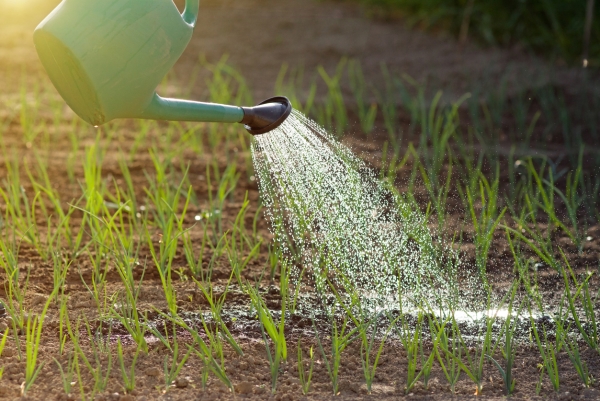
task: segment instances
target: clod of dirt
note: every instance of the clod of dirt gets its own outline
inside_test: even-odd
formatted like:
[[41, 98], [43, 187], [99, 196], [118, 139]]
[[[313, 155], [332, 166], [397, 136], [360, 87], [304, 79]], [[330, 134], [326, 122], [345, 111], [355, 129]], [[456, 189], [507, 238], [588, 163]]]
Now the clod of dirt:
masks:
[[46, 295], [40, 294], [35, 294], [32, 298], [30, 302], [30, 307], [32, 307], [38, 305], [43, 304], [47, 301], [48, 297]]
[[57, 398], [58, 401], [72, 401], [76, 399], [76, 396], [72, 394], [60, 394]]
[[235, 389], [236, 393], [241, 394], [249, 394], [253, 393], [253, 389], [254, 387], [251, 383], [247, 382], [241, 382], [235, 386]]
[[178, 388], [184, 388], [188, 387], [189, 383], [190, 383], [188, 379], [186, 378], [178, 378], [175, 382], [175, 386]]
[[156, 367], [151, 367], [146, 370], [145, 373], [147, 376], [156, 377], [157, 377], [160, 375], [161, 371]]
[[0, 385], [0, 397], [6, 397], [10, 395], [12, 391], [11, 390], [8, 386], [4, 385]]
[[600, 399], [600, 392], [596, 389], [591, 388], [587, 388], [580, 392], [580, 394], [582, 399], [591, 399], [595, 400]]
[[559, 396], [559, 400], [566, 400], [564, 401], [570, 400], [574, 398], [572, 394], [571, 393], [567, 391], [568, 392], [565, 392]]
[[133, 395], [129, 394], [123, 394], [119, 399], [119, 401], [135, 401], [135, 397]]
[[11, 348], [7, 348], [3, 350], [2, 356], [7, 357], [13, 357], [15, 354], [15, 350]]
[[[369, 394], [366, 384], [358, 382], [342, 381], [339, 388], [341, 393], [349, 391], [358, 394], [366, 395]], [[392, 386], [382, 384], [374, 383], [371, 388], [371, 395], [381, 395], [390, 396], [396, 394], [396, 389]]]

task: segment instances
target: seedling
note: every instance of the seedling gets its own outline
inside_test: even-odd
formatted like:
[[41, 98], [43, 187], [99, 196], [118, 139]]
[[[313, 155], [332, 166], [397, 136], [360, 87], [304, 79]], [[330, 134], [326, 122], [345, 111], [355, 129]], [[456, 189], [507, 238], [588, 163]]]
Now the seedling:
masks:
[[309, 354], [310, 360], [308, 369], [307, 373], [304, 363], [303, 354], [301, 346], [301, 342], [299, 339], [297, 349], [297, 366], [299, 377], [300, 382], [302, 387], [302, 394], [307, 395], [310, 390], [313, 371], [314, 363], [314, 358], [313, 347], [310, 348]]
[[120, 339], [118, 339], [117, 346], [117, 355], [121, 372], [123, 383], [123, 387], [126, 393], [131, 393], [135, 389], [136, 385], [136, 381], [135, 370], [137, 361], [139, 354], [140, 349], [137, 346], [132, 359], [128, 361], [129, 369], [127, 369], [124, 356], [122, 344]]
[[55, 363], [58, 367], [64, 392], [66, 395], [71, 394], [73, 378], [76, 370], [77, 358], [77, 354], [73, 353], [68, 359], [68, 363], [66, 371], [65, 370], [58, 360], [54, 359]]
[[350, 85], [357, 105], [360, 125], [363, 132], [368, 135], [372, 132], [377, 114], [377, 103], [372, 103], [368, 106], [365, 98], [369, 95], [366, 92], [367, 87], [361, 65], [357, 60], [351, 60], [348, 66], [348, 73], [350, 80]]
[[[487, 277], [486, 268], [489, 251], [493, 241], [493, 237], [494, 233], [506, 211], [506, 208], [498, 212], [497, 200], [500, 175], [500, 166], [496, 164], [495, 180], [490, 184], [486, 178], [480, 173], [479, 188], [478, 198], [475, 198], [475, 194], [472, 194], [470, 189], [466, 187], [466, 191], [468, 202], [468, 207], [475, 230], [475, 236], [476, 262], [481, 278], [487, 286]], [[481, 204], [481, 211], [478, 217], [474, 205], [477, 199]]]
[[[385, 332], [384, 336], [380, 339], [379, 346], [376, 350], [374, 349], [377, 323], [376, 317], [370, 322], [366, 322], [360, 326], [359, 333], [361, 340], [361, 361], [368, 394], [371, 394], [372, 390], [372, 385], [378, 365], [381, 356], [384, 348], [385, 342], [392, 328], [393, 322], [389, 325]], [[373, 356], [373, 351], [376, 351], [374, 357]], [[370, 331], [369, 335], [366, 333]]]
[[[211, 315], [213, 320], [217, 325], [216, 334], [221, 336], [236, 352], [239, 355], [243, 355], [244, 353], [233, 336], [230, 332], [222, 318], [221, 312], [226, 300], [232, 278], [230, 276], [230, 279], [225, 288], [225, 289], [219, 299], [215, 301], [215, 297], [213, 291], [213, 286], [207, 286], [195, 280], [194, 280], [202, 292], [210, 307]], [[212, 330], [209, 330], [202, 315], [201, 316], [203, 325], [207, 334], [212, 333]]]
[[[578, 285], [573, 271], [566, 257], [565, 253], [560, 250], [565, 266], [561, 270], [563, 280], [565, 287], [565, 293], [567, 300], [569, 309], [574, 320], [576, 326], [588, 346], [600, 353], [600, 335], [596, 321], [596, 311], [594, 299], [592, 299], [591, 292], [589, 288], [589, 281], [592, 277], [592, 273], [588, 274], [580, 285]], [[576, 300], [580, 298], [583, 309], [585, 319], [589, 322], [590, 330], [584, 328], [575, 305]], [[575, 294], [572, 293], [570, 282], [571, 278], [577, 287]]]
[[[274, 395], [276, 391], [280, 365], [287, 360], [287, 345], [285, 335], [285, 315], [287, 311], [287, 288], [281, 288], [281, 315], [278, 323], [276, 323], [266, 305], [265, 301], [261, 298], [258, 287], [247, 285], [246, 290], [250, 297], [253, 309], [257, 312], [261, 333], [265, 346], [271, 374], [271, 391]], [[267, 334], [274, 345], [273, 351], [271, 351]]]
[[[1, 340], [0, 341], [0, 357], [1, 357], [4, 350], [10, 329], [11, 328], [7, 328], [4, 333]], [[0, 368], [0, 379], [1, 381], [4, 372], [5, 366], [2, 366], [2, 368]]]
[[332, 310], [330, 314], [330, 322], [332, 331], [330, 339], [331, 343], [331, 353], [329, 359], [328, 357], [315, 324], [313, 320], [313, 326], [316, 333], [316, 336], [319, 349], [332, 384], [333, 395], [337, 395], [339, 392], [339, 372], [341, 360], [341, 355], [348, 345], [354, 341], [357, 337], [358, 328], [350, 329], [348, 326], [351, 320], [346, 316], [344, 316], [341, 325], [337, 322]]
[[560, 384], [559, 369], [557, 359], [557, 355], [560, 350], [562, 344], [562, 340], [561, 336], [565, 334], [557, 330], [556, 337], [556, 341], [553, 343], [548, 337], [547, 332], [545, 327], [542, 327], [543, 338], [539, 333], [536, 322], [533, 318], [531, 307], [529, 307], [531, 330], [537, 346], [543, 361], [540, 368], [540, 386], [541, 383], [543, 372], [547, 374], [550, 381], [555, 392], [559, 391]]
[[178, 363], [179, 353], [179, 342], [175, 339], [173, 348], [173, 352], [170, 365], [169, 366], [168, 360], [168, 356], [165, 356], [163, 367], [164, 369], [165, 390], [166, 392], [174, 382], [178, 376], [193, 350], [193, 347], [188, 347], [188, 351]]
[[[43, 309], [39, 315], [30, 314], [27, 319], [27, 324], [25, 328], [25, 332], [26, 342], [25, 346], [26, 350], [25, 357], [25, 380], [22, 385], [22, 393], [25, 395], [37, 378], [44, 364], [38, 365], [38, 354], [40, 349], [42, 330], [45, 318], [49, 307], [59, 289], [57, 287], [46, 301]], [[4, 343], [5, 339], [2, 340]]]
[[578, 375], [582, 382], [585, 387], [590, 387], [594, 382], [594, 377], [590, 372], [587, 364], [582, 358], [579, 351], [579, 346], [575, 340], [570, 339], [565, 336], [564, 341], [564, 345], [568, 354], [569, 358], [573, 365]]
[[462, 359], [462, 348], [459, 343], [457, 330], [459, 330], [456, 325], [452, 325], [450, 331], [451, 334], [450, 339], [445, 330], [439, 330], [440, 334], [440, 338], [439, 347], [436, 348], [437, 359], [441, 367], [445, 377], [449, 384], [451, 392], [454, 394], [456, 393], [456, 383], [457, 383], [461, 373], [461, 368], [458, 362]]
[[325, 69], [321, 66], [316, 69], [327, 86], [328, 92], [325, 105], [321, 108], [317, 108], [317, 119], [321, 125], [334, 130], [337, 136], [341, 136], [346, 128], [348, 121], [347, 112], [341, 88], [340, 82], [348, 60], [343, 57], [338, 64], [333, 75], [329, 75]]
[[[513, 368], [515, 364], [515, 352], [514, 345], [515, 337], [514, 333], [516, 328], [516, 322], [513, 322], [512, 310], [514, 298], [516, 293], [518, 282], [515, 283], [511, 291], [511, 297], [509, 305], [508, 312], [504, 326], [504, 346], [502, 350], [502, 355], [506, 362], [504, 367], [490, 355], [486, 355], [494, 364], [497, 368], [503, 380], [505, 395], [510, 396], [514, 392], [516, 381], [513, 375]], [[516, 314], [519, 316], [521, 310], [520, 306]]]
[[[186, 330], [192, 337], [195, 343], [200, 349], [193, 348], [193, 352], [197, 355], [217, 378], [228, 388], [233, 392], [233, 385], [226, 373], [224, 368], [213, 356], [211, 350], [222, 348], [222, 344], [213, 344], [207, 345], [197, 330], [188, 325], [181, 317], [177, 315], [173, 316], [159, 311], [155, 311], [161, 316], [172, 323]], [[221, 338], [217, 336], [209, 337], [209, 339], [213, 341], [221, 341]]]

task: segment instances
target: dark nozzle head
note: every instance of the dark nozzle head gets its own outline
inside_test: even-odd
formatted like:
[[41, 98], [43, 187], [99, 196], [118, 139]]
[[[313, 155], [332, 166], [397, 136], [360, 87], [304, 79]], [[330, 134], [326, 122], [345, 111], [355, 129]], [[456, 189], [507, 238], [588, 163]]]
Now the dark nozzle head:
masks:
[[290, 101], [286, 97], [278, 96], [266, 100], [253, 107], [242, 107], [245, 116], [241, 122], [250, 134], [254, 135], [258, 135], [266, 133], [280, 126], [285, 121], [292, 111], [292, 106]]

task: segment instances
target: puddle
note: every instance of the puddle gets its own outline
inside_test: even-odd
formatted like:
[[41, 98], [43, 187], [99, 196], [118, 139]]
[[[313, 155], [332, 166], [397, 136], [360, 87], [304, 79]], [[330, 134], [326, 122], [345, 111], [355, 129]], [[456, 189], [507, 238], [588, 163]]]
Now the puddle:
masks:
[[[537, 313], [530, 317], [529, 311], [523, 311], [517, 316], [517, 311], [506, 308], [473, 311], [467, 310], [455, 310], [453, 315], [464, 340], [472, 344], [481, 341], [489, 323], [491, 329], [493, 341], [503, 338], [506, 319], [511, 315], [515, 339], [523, 343], [531, 343], [531, 325], [533, 321], [540, 333], [545, 331], [550, 339], [554, 339], [556, 327], [555, 317], [547, 314]], [[330, 319], [325, 311], [332, 301], [331, 297], [318, 297], [314, 294], [304, 294], [299, 297], [297, 307], [294, 313], [286, 313], [286, 337], [290, 340], [302, 337], [314, 337], [316, 331], [325, 336], [330, 336], [331, 324]], [[238, 289], [230, 289], [228, 294], [235, 300], [235, 305], [228, 301], [221, 312], [221, 318], [231, 333], [237, 338], [261, 340], [260, 324], [255, 313], [250, 307], [248, 302], [242, 302], [243, 293]], [[179, 315], [187, 324], [204, 336], [203, 321], [210, 329], [217, 327], [210, 310], [203, 309], [206, 305], [200, 305], [198, 311], [180, 311]], [[155, 343], [160, 340], [152, 334], [151, 328], [155, 329], [163, 335], [172, 334], [173, 324], [156, 311], [148, 311], [147, 316], [148, 332], [147, 343]], [[416, 309], [404, 310], [404, 320], [412, 330], [417, 326], [421, 317], [423, 338], [431, 341], [429, 330], [429, 324], [432, 314], [425, 314]], [[121, 338], [128, 335], [121, 323], [114, 320], [106, 320], [101, 322], [96, 322], [96, 326], [101, 328], [103, 335], [110, 333], [110, 337]], [[391, 321], [399, 317], [401, 312], [397, 309], [391, 309], [377, 315], [377, 330], [381, 336], [388, 330]], [[278, 291], [271, 288], [262, 293], [270, 311], [277, 322], [281, 316]], [[445, 321], [449, 335], [451, 332], [451, 319], [447, 310], [439, 309], [433, 313], [437, 322]], [[572, 319], [566, 318], [561, 322], [570, 337], [576, 339], [581, 337]], [[176, 328], [177, 336], [190, 337], [182, 328]], [[591, 331], [590, 325], [583, 322], [584, 329]], [[341, 321], [341, 313], [334, 317]], [[391, 338], [397, 337], [392, 329]]]

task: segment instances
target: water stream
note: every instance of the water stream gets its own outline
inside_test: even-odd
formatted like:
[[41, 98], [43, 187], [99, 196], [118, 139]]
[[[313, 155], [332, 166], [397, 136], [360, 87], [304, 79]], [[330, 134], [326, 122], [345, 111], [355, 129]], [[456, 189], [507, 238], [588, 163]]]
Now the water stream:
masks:
[[461, 263], [451, 250], [442, 249], [434, 244], [421, 213], [385, 182], [378, 179], [378, 173], [316, 123], [295, 110], [279, 128], [257, 137], [251, 149], [261, 195], [276, 243], [289, 263], [307, 270], [317, 291], [324, 292], [332, 285], [357, 294], [377, 308], [385, 307], [402, 294], [410, 294], [413, 299], [426, 297], [440, 307], [447, 303], [459, 303], [462, 297], [456, 286]]

